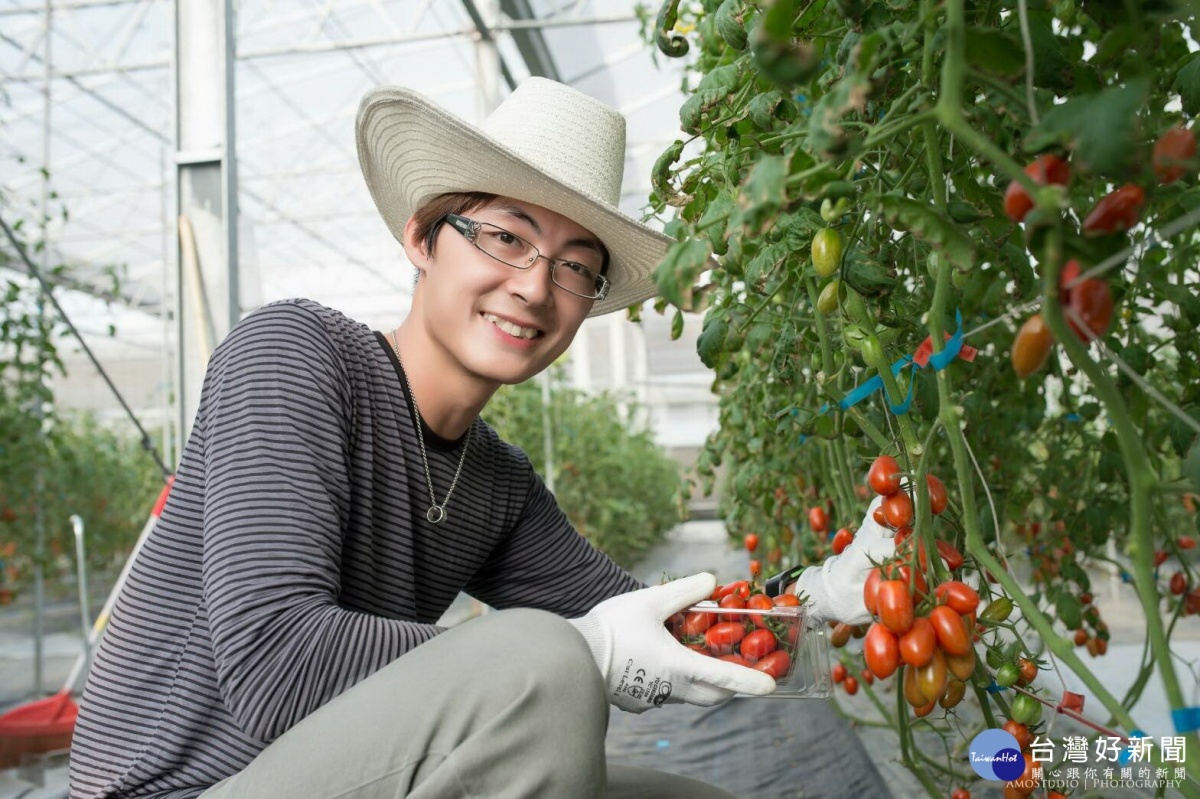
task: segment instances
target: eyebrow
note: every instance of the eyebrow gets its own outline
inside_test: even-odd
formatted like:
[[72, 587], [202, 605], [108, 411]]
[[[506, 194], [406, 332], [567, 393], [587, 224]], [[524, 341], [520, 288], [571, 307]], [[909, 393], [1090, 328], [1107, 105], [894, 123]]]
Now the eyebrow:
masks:
[[[526, 223], [533, 229], [536, 234], [541, 235], [543, 231], [537, 220], [523, 209], [515, 205], [504, 204], [492, 206], [494, 209]], [[607, 255], [607, 250], [597, 238], [593, 237], [574, 238], [565, 243], [565, 248], [574, 247], [581, 247], [593, 250], [603, 255]]]

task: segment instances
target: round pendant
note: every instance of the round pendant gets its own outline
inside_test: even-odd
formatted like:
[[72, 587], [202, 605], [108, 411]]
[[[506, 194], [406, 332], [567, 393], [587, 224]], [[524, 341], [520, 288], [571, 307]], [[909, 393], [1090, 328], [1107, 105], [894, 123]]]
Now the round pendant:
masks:
[[433, 524], [439, 524], [443, 522], [447, 516], [443, 506], [431, 505], [428, 510], [426, 515], [427, 521]]

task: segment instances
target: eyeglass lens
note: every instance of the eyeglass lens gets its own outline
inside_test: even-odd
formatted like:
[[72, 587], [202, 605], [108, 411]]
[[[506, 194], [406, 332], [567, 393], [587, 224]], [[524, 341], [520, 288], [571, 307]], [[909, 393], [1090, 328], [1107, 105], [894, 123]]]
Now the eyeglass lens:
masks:
[[[522, 269], [530, 267], [539, 254], [538, 250], [530, 243], [511, 233], [488, 223], [481, 223], [475, 242], [480, 249], [494, 258]], [[601, 267], [599, 253], [593, 258], [587, 256], [588, 260], [567, 261], [561, 260], [552, 263], [552, 282], [573, 293], [585, 297], [595, 297], [598, 293], [598, 277]]]

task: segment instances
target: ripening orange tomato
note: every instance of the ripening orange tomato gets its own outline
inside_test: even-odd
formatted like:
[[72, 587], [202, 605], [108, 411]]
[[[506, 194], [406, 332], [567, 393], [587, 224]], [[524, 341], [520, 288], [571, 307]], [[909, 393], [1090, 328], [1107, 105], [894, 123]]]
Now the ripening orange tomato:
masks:
[[1024, 379], [1043, 368], [1048, 360], [1054, 341], [1051, 332], [1040, 313], [1034, 313], [1027, 319], [1019, 330], [1012, 346], [1011, 359], [1014, 371], [1019, 378]]

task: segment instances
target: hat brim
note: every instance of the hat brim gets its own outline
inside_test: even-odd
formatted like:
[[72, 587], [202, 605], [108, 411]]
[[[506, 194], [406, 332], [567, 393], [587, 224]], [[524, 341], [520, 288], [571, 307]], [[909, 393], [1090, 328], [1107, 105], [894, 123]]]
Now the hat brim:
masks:
[[372, 198], [391, 232], [402, 243], [406, 221], [424, 202], [447, 192], [484, 192], [514, 198], [554, 210], [589, 230], [603, 242], [610, 254], [608, 276], [612, 282], [608, 297], [595, 303], [588, 316], [598, 316], [642, 302], [658, 293], [651, 274], [674, 240], [598, 200], [564, 184], [476, 128], [417, 93], [403, 87], [382, 87], [365, 94], [357, 115], [357, 146], [360, 164]]

